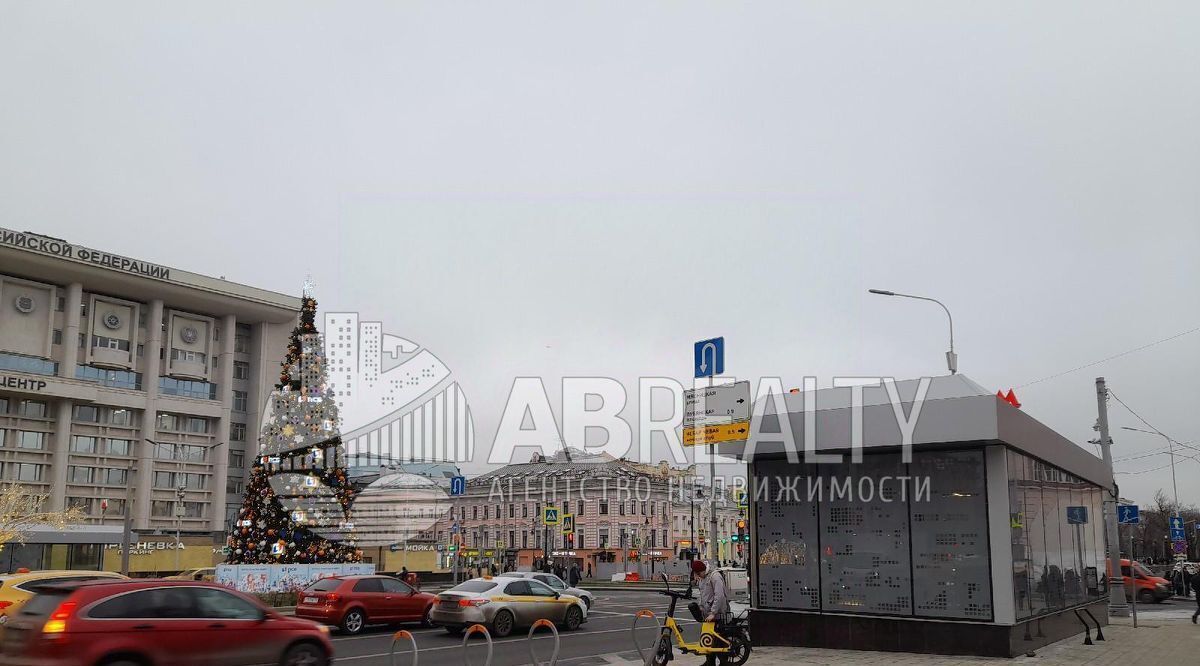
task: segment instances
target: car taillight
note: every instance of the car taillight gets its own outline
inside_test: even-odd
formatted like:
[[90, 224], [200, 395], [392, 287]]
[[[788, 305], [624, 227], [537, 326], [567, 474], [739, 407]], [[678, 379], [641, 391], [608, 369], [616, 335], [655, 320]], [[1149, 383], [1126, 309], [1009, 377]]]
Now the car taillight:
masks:
[[0, 610], [6, 609], [7, 608], [12, 605], [13, 601], [0, 601]]
[[66, 621], [73, 613], [77, 605], [75, 601], [67, 601], [60, 604], [50, 615], [43, 627], [43, 634], [60, 634], [66, 631]]
[[476, 607], [484, 605], [491, 601], [488, 599], [472, 599], [464, 598], [459, 600], [459, 605], [462, 607]]
[[338, 601], [340, 597], [337, 593], [330, 593], [325, 596], [326, 603], [330, 603]]

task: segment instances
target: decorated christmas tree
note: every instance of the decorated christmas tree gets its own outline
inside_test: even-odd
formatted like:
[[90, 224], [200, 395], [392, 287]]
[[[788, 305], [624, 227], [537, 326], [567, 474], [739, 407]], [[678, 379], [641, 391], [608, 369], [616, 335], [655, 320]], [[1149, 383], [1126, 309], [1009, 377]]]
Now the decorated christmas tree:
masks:
[[228, 564], [303, 563], [340, 563], [361, 561], [361, 551], [356, 548], [350, 510], [355, 495], [342, 466], [345, 456], [340, 437], [336, 402], [326, 389], [327, 375], [323, 344], [315, 325], [317, 305], [307, 285], [303, 297], [299, 323], [292, 333], [278, 384], [267, 406], [259, 439], [259, 453], [253, 464], [244, 499], [228, 538]]

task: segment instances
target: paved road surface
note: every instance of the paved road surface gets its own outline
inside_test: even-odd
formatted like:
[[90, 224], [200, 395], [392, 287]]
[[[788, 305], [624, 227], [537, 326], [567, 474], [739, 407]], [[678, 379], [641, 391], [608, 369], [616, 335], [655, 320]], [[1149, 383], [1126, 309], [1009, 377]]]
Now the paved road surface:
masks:
[[[586, 623], [575, 632], [561, 632], [559, 663], [574, 666], [600, 665], [637, 657], [630, 630], [634, 616], [639, 609], [648, 608], [661, 616], [665, 614], [669, 598], [651, 591], [630, 591], [600, 590]], [[388, 665], [388, 653], [395, 628], [373, 627], [358, 636], [334, 636], [335, 663], [357, 666]], [[462, 638], [450, 636], [442, 629], [418, 629], [406, 627], [413, 633], [420, 651], [420, 664], [463, 664]], [[495, 640], [493, 666], [516, 666], [530, 663], [527, 631], [517, 630], [508, 638]], [[548, 661], [553, 649], [553, 635], [544, 629], [538, 632], [533, 640], [539, 661]], [[474, 636], [467, 649], [473, 666], [482, 666], [486, 653], [485, 641]], [[699, 631], [682, 604], [675, 614], [690, 641]], [[651, 622], [644, 620], [638, 624], [647, 628], [639, 632], [639, 640], [645, 647], [652, 643], [654, 635]], [[409, 648], [400, 643], [395, 663], [409, 666], [412, 662]]]

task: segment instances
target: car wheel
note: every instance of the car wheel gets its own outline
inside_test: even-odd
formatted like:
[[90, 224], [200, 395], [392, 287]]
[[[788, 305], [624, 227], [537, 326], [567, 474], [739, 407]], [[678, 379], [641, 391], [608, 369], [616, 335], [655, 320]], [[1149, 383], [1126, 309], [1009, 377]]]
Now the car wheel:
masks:
[[315, 645], [308, 643], [302, 643], [290, 647], [284, 655], [279, 666], [326, 666], [329, 662], [327, 656], [321, 648]]
[[512, 632], [515, 622], [514, 616], [507, 609], [498, 611], [493, 620], [492, 635], [497, 638], [502, 638], [508, 636]]
[[429, 628], [434, 626], [431, 620], [431, 614], [432, 606], [425, 609], [420, 622], [420, 626], [424, 628]]
[[568, 631], [573, 631], [579, 628], [583, 620], [583, 612], [577, 605], [572, 605], [567, 611], [564, 620], [564, 628]]
[[1146, 604], [1155, 603], [1157, 600], [1154, 594], [1149, 590], [1143, 589], [1138, 592], [1138, 603], [1145, 605]]
[[360, 633], [366, 624], [366, 619], [364, 613], [359, 609], [352, 609], [344, 615], [340, 628], [346, 633], [352, 635]]

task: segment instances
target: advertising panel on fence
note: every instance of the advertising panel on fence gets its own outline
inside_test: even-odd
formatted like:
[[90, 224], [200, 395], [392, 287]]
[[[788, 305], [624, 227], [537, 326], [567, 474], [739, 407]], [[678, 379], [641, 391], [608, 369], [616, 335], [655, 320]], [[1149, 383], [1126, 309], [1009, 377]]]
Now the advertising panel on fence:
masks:
[[310, 564], [283, 564], [271, 566], [270, 591], [280, 592], [306, 586], [310, 580], [309, 578]]
[[249, 593], [285, 592], [306, 586], [317, 579], [340, 575], [367, 575], [375, 573], [375, 565], [371, 563], [364, 564], [317, 564], [237, 565], [219, 564], [217, 568], [215, 580], [220, 584]]

